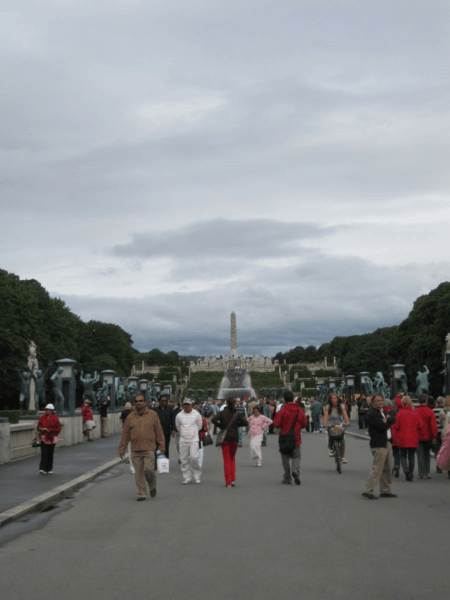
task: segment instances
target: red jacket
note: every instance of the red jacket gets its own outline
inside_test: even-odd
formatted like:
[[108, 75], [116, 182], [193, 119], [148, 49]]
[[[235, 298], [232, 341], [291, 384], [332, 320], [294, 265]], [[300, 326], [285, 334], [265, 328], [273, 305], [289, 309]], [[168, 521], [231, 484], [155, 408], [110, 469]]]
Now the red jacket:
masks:
[[202, 417], [202, 428], [199, 432], [199, 437], [202, 442], [204, 438], [205, 438], [205, 436], [208, 431], [208, 425], [206, 419]]
[[[276, 414], [273, 420], [273, 424], [275, 428], [281, 428], [280, 433], [284, 435], [288, 433], [294, 424], [295, 421], [295, 429], [296, 447], [302, 444], [301, 435], [301, 429], [306, 427], [307, 423], [307, 419], [303, 410], [294, 402], [290, 402], [285, 404]], [[297, 419], [295, 420], [296, 416], [297, 414]]]
[[436, 420], [436, 418], [432, 409], [425, 405], [419, 405], [415, 410], [418, 416], [419, 420], [419, 441], [426, 441], [435, 440], [438, 434], [438, 430]]
[[82, 420], [84, 421], [93, 420], [93, 414], [91, 409], [88, 405], [84, 404], [83, 404], [81, 408]]
[[48, 431], [42, 431], [41, 434], [42, 442], [51, 444], [55, 442], [56, 437], [61, 429], [61, 424], [57, 416], [53, 412], [48, 416], [45, 414], [41, 416], [38, 422], [38, 428], [45, 428], [50, 430]]
[[391, 429], [394, 445], [395, 445], [401, 448], [417, 448], [419, 444], [419, 418], [416, 411], [412, 407], [407, 405], [397, 412], [395, 424], [391, 425]]

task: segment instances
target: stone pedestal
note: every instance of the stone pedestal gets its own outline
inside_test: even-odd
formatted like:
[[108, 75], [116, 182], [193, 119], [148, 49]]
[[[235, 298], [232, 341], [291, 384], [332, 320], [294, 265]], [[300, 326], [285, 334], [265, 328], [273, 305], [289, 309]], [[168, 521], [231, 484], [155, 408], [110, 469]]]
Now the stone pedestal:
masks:
[[10, 449], [11, 445], [10, 436], [10, 425], [8, 419], [0, 418], [0, 464], [6, 463], [10, 461]]

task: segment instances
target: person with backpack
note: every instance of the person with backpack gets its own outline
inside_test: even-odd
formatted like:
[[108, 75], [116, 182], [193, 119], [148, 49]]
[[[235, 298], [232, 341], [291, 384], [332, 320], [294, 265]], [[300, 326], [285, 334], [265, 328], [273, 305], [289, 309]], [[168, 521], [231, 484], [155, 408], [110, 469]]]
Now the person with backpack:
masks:
[[279, 444], [284, 474], [281, 484], [292, 484], [292, 477], [296, 485], [300, 485], [300, 461], [301, 429], [306, 427], [307, 421], [305, 413], [294, 401], [294, 394], [290, 391], [285, 391], [284, 396], [284, 405], [275, 415], [273, 420], [275, 428], [280, 429], [279, 438]]

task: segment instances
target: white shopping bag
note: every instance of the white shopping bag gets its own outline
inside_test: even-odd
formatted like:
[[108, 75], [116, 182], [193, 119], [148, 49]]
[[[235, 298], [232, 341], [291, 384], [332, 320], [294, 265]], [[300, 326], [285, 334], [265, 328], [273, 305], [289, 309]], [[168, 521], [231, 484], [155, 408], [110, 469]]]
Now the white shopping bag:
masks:
[[169, 459], [164, 456], [165, 455], [161, 455], [157, 457], [157, 472], [160, 473], [169, 473]]

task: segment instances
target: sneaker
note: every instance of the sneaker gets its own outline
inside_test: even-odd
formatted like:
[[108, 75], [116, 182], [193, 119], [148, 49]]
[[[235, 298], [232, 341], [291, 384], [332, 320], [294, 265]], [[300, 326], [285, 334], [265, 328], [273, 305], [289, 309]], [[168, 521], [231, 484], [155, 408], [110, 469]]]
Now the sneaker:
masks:
[[53, 471], [48, 471], [47, 474], [53, 474]]
[[194, 480], [196, 484], [200, 484], [201, 482], [200, 478], [197, 478]]
[[231, 483], [231, 487], [235, 487], [235, 481], [232, 481]]
[[40, 470], [39, 473], [44, 475], [47, 473], [43, 470]]
[[347, 459], [346, 458], [342, 458], [342, 463], [345, 464], [347, 463]]
[[188, 484], [192, 483], [192, 479], [187, 479], [183, 481], [183, 484]]
[[329, 457], [333, 457], [334, 455], [333, 451], [329, 451]]

